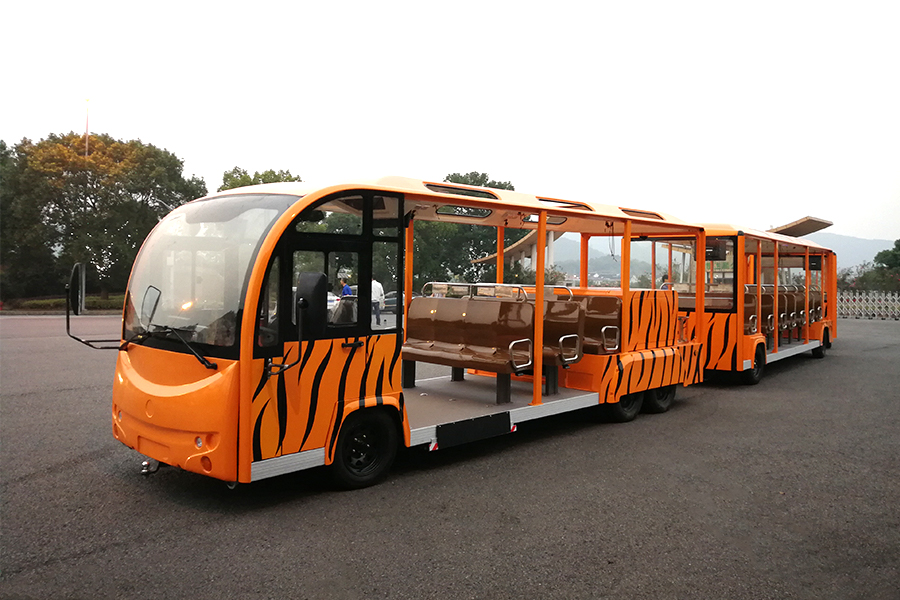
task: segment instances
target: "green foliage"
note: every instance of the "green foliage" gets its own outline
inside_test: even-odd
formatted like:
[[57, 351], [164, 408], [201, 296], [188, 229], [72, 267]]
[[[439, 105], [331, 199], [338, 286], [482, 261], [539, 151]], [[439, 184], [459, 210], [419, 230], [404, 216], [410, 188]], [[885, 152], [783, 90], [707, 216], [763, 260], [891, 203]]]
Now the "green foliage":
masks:
[[289, 170], [283, 170], [275, 171], [270, 169], [263, 172], [255, 172], [251, 177], [246, 170], [236, 166], [231, 171], [226, 171], [223, 175], [223, 183], [217, 190], [222, 191], [235, 188], [259, 184], [281, 182], [302, 181], [301, 177], [292, 175]]
[[[4, 310], [45, 311], [65, 311], [66, 301], [64, 297], [58, 298], [46, 298], [22, 300], [14, 300], [4, 303]], [[98, 310], [121, 311], [124, 304], [124, 294], [112, 295], [105, 299], [99, 296], [88, 296], [84, 297], [85, 303], [86, 310]]]
[[[515, 263], [507, 266], [504, 270], [504, 283], [510, 284], [529, 285], [534, 285], [536, 282], [536, 271], [522, 266], [521, 263]], [[566, 277], [566, 272], [553, 265], [545, 270], [545, 285], [561, 285], [565, 283]], [[496, 267], [493, 265], [484, 271], [482, 282], [488, 282], [496, 281]]]
[[851, 268], [841, 269], [838, 273], [838, 289], [848, 289], [882, 291], [900, 291], [900, 240], [895, 240], [894, 248], [878, 252], [874, 258], [874, 262], [866, 262]]
[[884, 250], [876, 254], [874, 261], [876, 265], [876, 268], [880, 267], [892, 270], [895, 272], [900, 272], [900, 238], [894, 242], [894, 248], [890, 249]]
[[46, 295], [59, 291], [72, 263], [83, 262], [90, 265], [88, 283], [89, 289], [124, 290], [133, 260], [141, 243], [159, 219], [177, 205], [206, 194], [206, 186], [200, 178], [185, 179], [182, 174], [183, 162], [173, 154], [137, 140], [121, 141], [104, 134], [91, 135], [86, 156], [84, 134], [71, 133], [60, 135], [52, 134], [37, 143], [24, 139], [12, 149], [3, 144], [0, 148], [0, 202], [2, 206], [0, 268], [3, 299]]
[[444, 180], [446, 182], [482, 187], [514, 191], [514, 187], [510, 181], [503, 182], [490, 180], [488, 174], [473, 171], [466, 174], [454, 173], [447, 175]]

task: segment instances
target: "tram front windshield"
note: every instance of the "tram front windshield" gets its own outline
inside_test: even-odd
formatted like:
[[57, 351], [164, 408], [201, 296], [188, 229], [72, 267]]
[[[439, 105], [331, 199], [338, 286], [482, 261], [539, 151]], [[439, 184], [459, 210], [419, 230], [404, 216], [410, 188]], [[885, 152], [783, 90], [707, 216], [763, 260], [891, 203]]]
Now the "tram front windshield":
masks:
[[171, 334], [188, 342], [229, 348], [235, 344], [238, 314], [243, 305], [246, 283], [262, 240], [276, 219], [298, 200], [298, 196], [265, 194], [225, 196], [191, 202], [176, 209], [166, 216], [149, 235], [136, 259], [128, 289], [123, 332], [126, 340]]

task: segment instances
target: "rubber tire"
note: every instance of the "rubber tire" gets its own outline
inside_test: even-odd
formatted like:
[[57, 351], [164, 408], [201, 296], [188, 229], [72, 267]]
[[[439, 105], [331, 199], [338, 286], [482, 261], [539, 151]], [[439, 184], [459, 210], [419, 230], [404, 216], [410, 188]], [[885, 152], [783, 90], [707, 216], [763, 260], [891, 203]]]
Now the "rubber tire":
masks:
[[386, 476], [396, 456], [398, 448], [398, 435], [397, 428], [391, 417], [384, 410], [362, 409], [348, 415], [341, 428], [335, 451], [334, 460], [331, 466], [332, 475], [336, 484], [345, 489], [359, 489], [376, 484]]
[[664, 413], [669, 410], [674, 400], [676, 393], [676, 385], [669, 385], [657, 389], [649, 390], [644, 393], [643, 401], [641, 411], [645, 413], [656, 414]]
[[603, 405], [605, 416], [608, 420], [619, 423], [629, 422], [635, 419], [641, 409], [643, 402], [644, 392], [636, 392], [622, 396], [619, 402]]
[[812, 356], [817, 359], [825, 358], [827, 348], [831, 345], [830, 341], [830, 337], [827, 328], [823, 334], [822, 344], [818, 347], [812, 350]]
[[764, 374], [766, 361], [766, 354], [765, 347], [760, 343], [756, 348], [753, 366], [751, 369], [746, 370], [741, 373], [741, 378], [744, 384], [749, 385], [757, 385], [762, 379]]

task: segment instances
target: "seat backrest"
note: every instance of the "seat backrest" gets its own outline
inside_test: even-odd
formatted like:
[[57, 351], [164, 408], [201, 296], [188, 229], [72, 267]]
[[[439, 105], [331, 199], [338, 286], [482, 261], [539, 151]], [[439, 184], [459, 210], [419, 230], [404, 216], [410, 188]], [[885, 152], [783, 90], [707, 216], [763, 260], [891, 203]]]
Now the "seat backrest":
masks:
[[466, 343], [471, 346], [486, 347], [497, 347], [501, 328], [500, 320], [501, 309], [505, 301], [496, 299], [474, 298], [468, 300], [465, 318], [465, 325]]
[[528, 302], [504, 301], [500, 303], [496, 334], [498, 348], [508, 349], [510, 342], [521, 339], [534, 339], [534, 322], [535, 314], [534, 305]]
[[560, 301], [553, 300], [544, 302], [544, 346], [558, 347], [559, 339], [564, 336], [573, 335], [584, 336], [584, 310], [580, 302], [574, 301]]
[[462, 345], [466, 343], [466, 337], [467, 333], [465, 325], [466, 314], [469, 301], [469, 298], [436, 298], [436, 311], [434, 315], [435, 340], [452, 344]]
[[590, 296], [582, 299], [585, 313], [584, 336], [599, 340], [602, 335], [602, 329], [607, 326], [615, 326], [621, 330], [621, 298], [612, 296]]
[[434, 316], [435, 315], [437, 298], [425, 297], [414, 297], [411, 301], [408, 309], [407, 326], [407, 339], [412, 340], [434, 341], [435, 337]]

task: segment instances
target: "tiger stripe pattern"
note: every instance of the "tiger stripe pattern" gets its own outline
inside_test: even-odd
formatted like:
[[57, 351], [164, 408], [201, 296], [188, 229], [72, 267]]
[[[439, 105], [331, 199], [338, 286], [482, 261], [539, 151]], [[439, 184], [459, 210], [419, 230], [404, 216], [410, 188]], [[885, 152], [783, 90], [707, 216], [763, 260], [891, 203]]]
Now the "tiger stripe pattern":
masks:
[[705, 346], [706, 354], [704, 368], [710, 370], [737, 371], [737, 347], [739, 339], [737, 332], [737, 315], [732, 313], [705, 313], [706, 321]]
[[350, 338], [313, 340], [299, 344], [295, 342], [285, 344], [283, 363], [293, 362], [302, 350], [302, 357], [299, 366], [267, 378], [265, 360], [254, 360], [253, 373], [258, 382], [251, 402], [251, 421], [253, 425], [252, 449], [254, 462], [307, 450], [326, 447], [330, 462], [343, 416], [361, 408], [387, 405], [395, 407], [403, 420], [404, 416], [400, 383], [400, 336], [393, 334], [356, 339]]
[[671, 290], [642, 290], [629, 293], [629, 307], [630, 323], [627, 341], [623, 349], [628, 352], [657, 348], [662, 348], [674, 346], [676, 342], [677, 304], [677, 297], [675, 292]]

